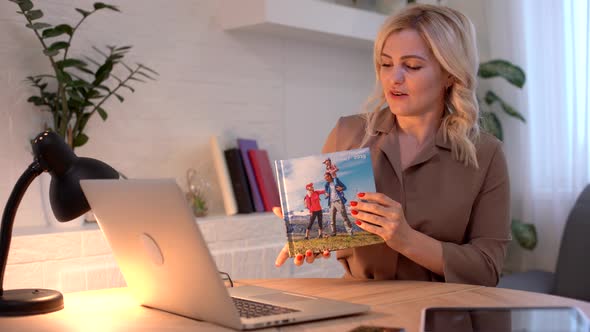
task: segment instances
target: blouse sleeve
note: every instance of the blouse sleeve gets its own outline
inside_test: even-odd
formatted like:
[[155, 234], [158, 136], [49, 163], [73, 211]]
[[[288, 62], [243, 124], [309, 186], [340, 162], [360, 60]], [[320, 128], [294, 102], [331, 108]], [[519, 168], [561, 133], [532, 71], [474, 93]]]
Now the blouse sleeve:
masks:
[[496, 286], [502, 269], [507, 247], [511, 240], [510, 231], [510, 193], [508, 172], [505, 157], [499, 143], [493, 154], [481, 188], [474, 202], [471, 213], [469, 225], [466, 231], [466, 244], [460, 245], [448, 242], [442, 242], [443, 253], [444, 275], [445, 282], [475, 284], [490, 286]]

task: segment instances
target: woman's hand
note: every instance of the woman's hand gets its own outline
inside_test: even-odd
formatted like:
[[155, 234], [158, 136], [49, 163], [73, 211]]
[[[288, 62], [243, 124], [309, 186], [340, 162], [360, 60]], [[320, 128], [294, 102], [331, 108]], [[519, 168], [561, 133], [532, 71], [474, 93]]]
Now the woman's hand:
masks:
[[[303, 265], [304, 261], [308, 263], [313, 263], [315, 259], [320, 254], [314, 255], [311, 250], [307, 250], [305, 254], [305, 261], [304, 259], [304, 255], [298, 254], [294, 259], [294, 263], [297, 267]], [[289, 251], [288, 244], [285, 245], [278, 254], [275, 262], [275, 266], [278, 267], [282, 266], [289, 257]], [[281, 207], [273, 207], [273, 213], [282, 219], [283, 219], [283, 215]], [[326, 250], [322, 254], [322, 258], [330, 258], [330, 251]]]
[[383, 239], [388, 246], [395, 250], [400, 251], [403, 247], [408, 244], [408, 240], [413, 230], [406, 221], [401, 204], [381, 193], [358, 193], [357, 195], [360, 200], [350, 202], [351, 213], [356, 220], [355, 223], [362, 229], [379, 236]]

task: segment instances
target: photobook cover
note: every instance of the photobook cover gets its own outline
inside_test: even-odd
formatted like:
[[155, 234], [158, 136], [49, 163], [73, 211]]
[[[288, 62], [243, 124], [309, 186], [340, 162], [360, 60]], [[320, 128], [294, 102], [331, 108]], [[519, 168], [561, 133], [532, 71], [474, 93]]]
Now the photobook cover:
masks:
[[360, 192], [375, 192], [375, 184], [369, 148], [358, 149], [291, 159], [275, 161], [275, 165], [282, 209], [286, 228], [290, 257], [305, 253], [309, 248], [316, 253], [374, 244], [384, 242], [380, 237], [371, 233], [364, 231], [355, 224], [355, 219], [350, 212], [349, 200], [359, 200], [356, 195]]

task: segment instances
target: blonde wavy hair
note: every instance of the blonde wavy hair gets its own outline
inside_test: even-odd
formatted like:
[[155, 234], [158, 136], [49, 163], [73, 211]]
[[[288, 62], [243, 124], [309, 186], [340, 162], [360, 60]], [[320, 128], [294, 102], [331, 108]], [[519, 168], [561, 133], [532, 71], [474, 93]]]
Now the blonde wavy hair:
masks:
[[479, 135], [479, 108], [475, 92], [476, 86], [476, 75], [478, 67], [478, 59], [474, 27], [471, 21], [463, 14], [453, 9], [442, 6], [419, 4], [405, 7], [402, 11], [388, 18], [381, 27], [375, 40], [373, 58], [376, 76], [376, 83], [375, 90], [366, 103], [364, 116], [366, 120], [366, 133], [361, 145], [365, 145], [370, 137], [376, 135], [374, 129], [376, 112], [382, 109], [386, 103], [385, 95], [380, 83], [380, 61], [382, 50], [386, 40], [392, 33], [407, 29], [416, 30], [426, 43], [443, 69], [452, 76], [452, 85], [446, 90], [445, 99], [445, 110], [442, 121], [445, 141], [450, 141], [454, 158], [467, 166], [478, 168], [476, 153], [475, 142]]

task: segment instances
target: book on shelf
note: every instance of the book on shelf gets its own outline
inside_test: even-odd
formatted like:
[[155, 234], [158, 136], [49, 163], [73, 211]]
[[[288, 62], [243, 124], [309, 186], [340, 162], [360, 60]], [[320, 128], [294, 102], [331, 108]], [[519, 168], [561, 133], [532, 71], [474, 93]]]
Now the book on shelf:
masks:
[[249, 157], [256, 179], [263, 203], [265, 211], [272, 211], [272, 208], [276, 206], [280, 206], [279, 194], [270, 161], [266, 150], [248, 150]]
[[357, 192], [375, 192], [375, 183], [369, 148], [362, 148], [353, 150], [275, 161], [275, 167], [280, 196], [280, 200], [285, 223], [290, 257], [303, 254], [308, 250], [318, 253], [328, 250], [332, 251], [348, 248], [382, 243], [383, 239], [376, 235], [363, 230], [355, 224], [355, 218], [351, 215], [349, 202], [353, 200], [358, 201]]
[[238, 211], [237, 203], [234, 194], [228, 169], [223, 150], [220, 145], [219, 140], [217, 136], [211, 136], [210, 141], [210, 146], [214, 163], [215, 170], [218, 178], [220, 190], [222, 194], [225, 212], [227, 216], [235, 215]]
[[251, 196], [254, 206], [256, 212], [263, 212], [265, 211], [264, 207], [256, 179], [248, 154], [248, 150], [257, 150], [258, 146], [256, 140], [248, 139], [238, 139], [238, 147], [240, 150], [242, 159], [246, 173], [248, 181]]
[[224, 151], [225, 156], [234, 193], [238, 208], [238, 213], [250, 213], [254, 212], [254, 208], [251, 196], [246, 173], [242, 159], [240, 150], [236, 148], [231, 148]]

